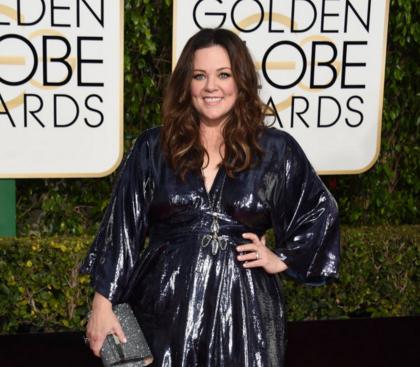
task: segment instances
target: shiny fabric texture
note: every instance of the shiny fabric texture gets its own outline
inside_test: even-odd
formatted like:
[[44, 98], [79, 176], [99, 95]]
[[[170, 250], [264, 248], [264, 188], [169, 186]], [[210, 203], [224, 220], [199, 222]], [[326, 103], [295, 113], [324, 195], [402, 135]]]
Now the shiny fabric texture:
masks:
[[[212, 214], [203, 179], [190, 173], [184, 184], [165, 163], [159, 147], [159, 126], [148, 130], [141, 135], [121, 168], [104, 220], [81, 270], [92, 275], [92, 287], [114, 303], [128, 302], [132, 305], [155, 359], [151, 366], [178, 367], [283, 367], [286, 340], [284, 300], [278, 276], [268, 274], [261, 268], [245, 269], [237, 259], [236, 246], [248, 242], [241, 237], [244, 232], [252, 232], [261, 236], [270, 228], [274, 228], [276, 243], [275, 253], [290, 267], [285, 273], [296, 281], [306, 284], [322, 285], [338, 278], [339, 244], [339, 226], [337, 204], [311, 166], [296, 141], [287, 133], [274, 129], [266, 129], [259, 143], [266, 153], [261, 164], [240, 174], [234, 179], [227, 176], [221, 200], [221, 211], [218, 215], [219, 233], [227, 242], [227, 247], [212, 255], [210, 246], [202, 247], [203, 236], [211, 234]], [[225, 172], [220, 168], [209, 194], [212, 201], [218, 200]], [[146, 236], [149, 240], [145, 247]]]

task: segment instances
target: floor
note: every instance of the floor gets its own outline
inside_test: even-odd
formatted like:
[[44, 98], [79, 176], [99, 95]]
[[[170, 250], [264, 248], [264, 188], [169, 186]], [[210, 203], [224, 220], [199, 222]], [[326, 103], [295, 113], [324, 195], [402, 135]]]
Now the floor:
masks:
[[[400, 318], [363, 319], [293, 322], [288, 323], [288, 346], [285, 367], [408, 367], [415, 367], [420, 366], [420, 317], [404, 317]], [[0, 335], [0, 367], [58, 367], [81, 367], [86, 366], [93, 367], [101, 365], [100, 360], [93, 355], [83, 342], [83, 332], [65, 332], [61, 333], [37, 333], [6, 335]]]

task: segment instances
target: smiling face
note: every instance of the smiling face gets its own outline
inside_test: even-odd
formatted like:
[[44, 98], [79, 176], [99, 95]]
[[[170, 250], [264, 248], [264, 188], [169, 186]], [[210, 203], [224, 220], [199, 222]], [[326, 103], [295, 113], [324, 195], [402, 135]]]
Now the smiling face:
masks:
[[191, 96], [193, 105], [199, 114], [200, 122], [211, 126], [224, 124], [234, 105], [238, 94], [237, 86], [232, 75], [230, 59], [225, 48], [218, 46], [213, 46], [197, 50], [194, 54], [193, 65], [193, 78], [190, 85]]

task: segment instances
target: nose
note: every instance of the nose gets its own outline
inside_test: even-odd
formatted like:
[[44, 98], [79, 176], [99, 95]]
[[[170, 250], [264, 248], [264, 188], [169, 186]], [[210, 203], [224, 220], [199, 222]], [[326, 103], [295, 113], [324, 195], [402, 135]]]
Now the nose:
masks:
[[209, 76], [206, 80], [207, 81], [205, 86], [205, 90], [208, 92], [212, 92], [218, 90], [217, 81], [213, 76]]

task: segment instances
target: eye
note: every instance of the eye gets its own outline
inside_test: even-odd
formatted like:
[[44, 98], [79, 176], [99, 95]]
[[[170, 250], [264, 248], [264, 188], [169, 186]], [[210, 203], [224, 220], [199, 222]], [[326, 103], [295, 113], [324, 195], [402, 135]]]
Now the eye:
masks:
[[222, 79], [226, 79], [230, 77], [231, 75], [229, 73], [223, 72], [219, 74], [219, 78]]
[[193, 77], [193, 79], [200, 80], [204, 80], [205, 78], [206, 77], [202, 74], [195, 74]]

